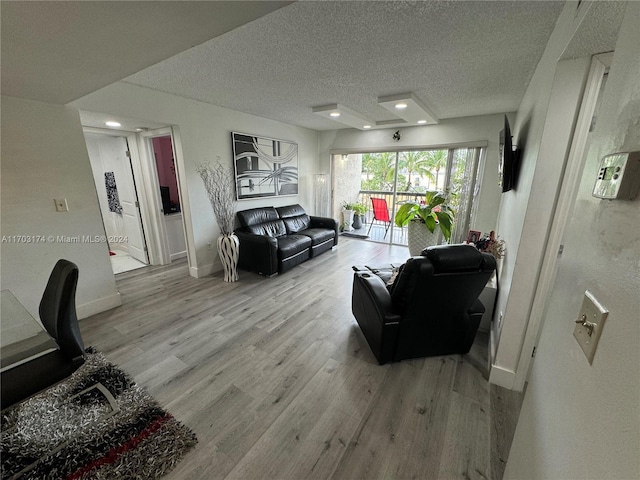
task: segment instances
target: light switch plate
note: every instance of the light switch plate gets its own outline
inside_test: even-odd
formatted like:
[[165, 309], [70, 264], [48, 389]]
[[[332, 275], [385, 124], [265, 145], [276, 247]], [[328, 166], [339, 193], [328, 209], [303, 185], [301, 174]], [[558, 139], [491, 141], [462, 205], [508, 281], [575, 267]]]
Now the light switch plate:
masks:
[[576, 322], [573, 334], [588, 360], [590, 364], [592, 363], [597, 345], [601, 335], [603, 326], [609, 312], [595, 297], [589, 290], [586, 290], [584, 299], [578, 317], [583, 322]]

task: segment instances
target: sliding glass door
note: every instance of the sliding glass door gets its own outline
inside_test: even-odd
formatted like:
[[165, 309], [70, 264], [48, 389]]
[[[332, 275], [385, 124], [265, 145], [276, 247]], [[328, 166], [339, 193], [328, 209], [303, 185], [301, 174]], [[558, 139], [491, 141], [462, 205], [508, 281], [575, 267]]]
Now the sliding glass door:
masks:
[[[453, 206], [456, 213], [451, 243], [463, 242], [475, 215], [475, 201], [479, 188], [478, 171], [484, 148], [443, 148], [434, 149], [352, 153], [333, 155], [333, 194], [334, 217], [339, 218], [346, 234], [380, 242], [407, 245], [407, 229], [395, 226], [393, 219], [398, 208], [407, 201], [420, 201], [427, 190], [436, 190], [446, 192], [449, 203]], [[367, 207], [362, 226], [352, 230], [341, 214], [343, 205], [359, 203]]]

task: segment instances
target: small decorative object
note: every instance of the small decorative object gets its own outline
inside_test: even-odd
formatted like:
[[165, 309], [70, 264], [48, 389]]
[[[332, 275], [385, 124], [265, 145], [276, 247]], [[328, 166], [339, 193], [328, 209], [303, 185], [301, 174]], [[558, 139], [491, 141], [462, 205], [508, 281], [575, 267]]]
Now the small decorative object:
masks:
[[398, 129], [393, 135], [393, 140], [398, 141], [400, 141], [401, 137], [400, 131]]
[[354, 215], [353, 228], [358, 229], [362, 228], [362, 226], [365, 220], [365, 216], [367, 211], [367, 207], [361, 203], [357, 203], [353, 205]]
[[505, 242], [496, 236], [495, 231], [491, 231], [489, 235], [482, 238], [478, 240], [475, 244], [478, 250], [492, 254], [497, 260], [501, 260], [506, 252]]
[[196, 168], [203, 181], [208, 195], [221, 233], [217, 241], [218, 253], [224, 269], [224, 282], [234, 282], [238, 280], [237, 266], [239, 255], [239, 239], [234, 233], [234, 224], [236, 200], [235, 201], [233, 179], [229, 172], [219, 163], [214, 166], [204, 162]]
[[239, 200], [266, 197], [273, 197], [298, 194], [298, 145], [292, 142], [235, 132], [232, 132], [232, 138], [237, 198]]
[[480, 231], [470, 230], [468, 234], [467, 241], [468, 244], [476, 244], [480, 239], [482, 235]]
[[419, 255], [424, 248], [436, 243], [437, 235], [436, 228], [441, 231], [446, 241], [450, 240], [453, 220], [455, 214], [453, 210], [446, 202], [446, 193], [437, 191], [427, 191], [423, 201], [419, 202], [411, 201], [404, 204], [399, 208], [395, 216], [395, 224], [400, 227], [408, 226], [408, 237], [409, 251], [412, 256]]
[[355, 204], [344, 201], [342, 205], [343, 225], [343, 231], [353, 231], [354, 229], [352, 225], [354, 221], [354, 208]]

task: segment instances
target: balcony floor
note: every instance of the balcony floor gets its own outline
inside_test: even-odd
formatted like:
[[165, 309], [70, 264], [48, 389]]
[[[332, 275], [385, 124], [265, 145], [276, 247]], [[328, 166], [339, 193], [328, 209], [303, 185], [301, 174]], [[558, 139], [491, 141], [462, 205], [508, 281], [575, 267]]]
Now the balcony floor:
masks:
[[[366, 223], [359, 229], [355, 229], [348, 232], [343, 232], [350, 236], [380, 243], [388, 243], [392, 233], [392, 228], [390, 227], [385, 237], [385, 228], [382, 224], [374, 223], [369, 233], [370, 224]], [[401, 228], [394, 225], [393, 228], [393, 244], [408, 246], [407, 233], [407, 228]]]

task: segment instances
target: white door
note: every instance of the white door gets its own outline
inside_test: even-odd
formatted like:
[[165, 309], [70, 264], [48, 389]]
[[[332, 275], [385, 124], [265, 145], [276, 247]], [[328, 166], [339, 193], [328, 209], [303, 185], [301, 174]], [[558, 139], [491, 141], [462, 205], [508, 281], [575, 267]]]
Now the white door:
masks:
[[110, 238], [108, 243], [126, 243], [130, 256], [146, 264], [149, 263], [136, 188], [132, 169], [126, 137], [99, 135], [99, 142], [100, 156], [104, 162], [108, 161], [108, 165], [104, 165], [104, 170], [111, 170], [114, 176], [118, 199], [121, 209], [121, 216], [122, 228], [118, 231], [124, 231], [125, 239]]

